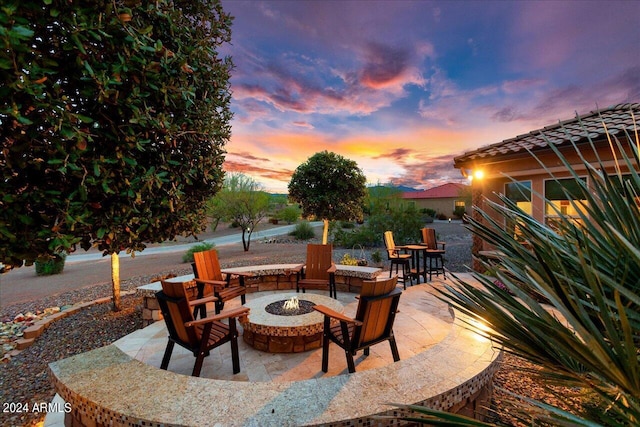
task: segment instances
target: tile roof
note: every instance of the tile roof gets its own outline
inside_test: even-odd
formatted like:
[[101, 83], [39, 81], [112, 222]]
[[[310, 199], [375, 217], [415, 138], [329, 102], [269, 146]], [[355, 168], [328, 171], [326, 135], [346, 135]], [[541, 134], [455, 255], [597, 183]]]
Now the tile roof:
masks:
[[433, 188], [421, 191], [406, 192], [402, 193], [402, 199], [419, 199], [442, 198], [454, 198], [459, 196], [461, 191], [467, 188], [468, 186], [463, 184], [455, 183], [448, 183]]
[[594, 111], [587, 114], [533, 131], [495, 144], [488, 145], [454, 158], [454, 167], [459, 167], [470, 161], [486, 159], [508, 155], [527, 149], [534, 150], [547, 147], [549, 142], [560, 145], [571, 140], [577, 143], [587, 141], [587, 136], [595, 140], [605, 135], [604, 122], [610, 135], [618, 134], [625, 129], [631, 132], [635, 132], [634, 121], [640, 126], [640, 103], [626, 103]]

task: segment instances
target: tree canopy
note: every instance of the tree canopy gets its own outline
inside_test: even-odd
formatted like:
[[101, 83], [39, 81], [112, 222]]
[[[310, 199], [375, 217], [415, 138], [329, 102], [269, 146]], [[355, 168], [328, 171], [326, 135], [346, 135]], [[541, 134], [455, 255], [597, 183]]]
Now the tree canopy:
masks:
[[315, 154], [297, 168], [290, 181], [288, 187], [290, 199], [300, 204], [302, 208], [304, 217], [312, 215], [325, 221], [325, 231], [323, 240], [325, 244], [328, 225], [329, 220], [361, 220], [363, 216], [363, 205], [366, 194], [366, 178], [356, 162], [332, 152], [324, 151]]
[[16, 266], [59, 251], [73, 251], [77, 244], [86, 249], [93, 245], [106, 253], [143, 250], [146, 242], [156, 242], [198, 232], [204, 224], [204, 203], [219, 190], [223, 177], [224, 146], [230, 137], [229, 82], [232, 60], [218, 57], [217, 46], [230, 40], [232, 18], [224, 12], [219, 0], [161, 0], [152, 2], [100, 0], [71, 2], [60, 0], [29, 1], [5, 1], [0, 11], [0, 39], [4, 47], [0, 52], [0, 168], [3, 172], [0, 181], [0, 262]]
[[260, 185], [252, 178], [243, 174], [237, 173], [227, 175], [222, 189], [210, 203], [210, 212], [216, 221], [220, 219], [231, 222], [242, 229], [242, 239], [244, 251], [248, 251], [250, 246], [251, 236], [260, 221], [266, 217], [270, 204], [270, 195], [261, 189]]

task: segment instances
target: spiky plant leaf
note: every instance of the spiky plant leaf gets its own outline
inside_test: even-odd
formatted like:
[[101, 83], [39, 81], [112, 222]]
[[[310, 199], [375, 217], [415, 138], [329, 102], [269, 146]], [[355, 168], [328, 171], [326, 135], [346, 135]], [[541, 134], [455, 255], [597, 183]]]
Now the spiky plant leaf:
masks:
[[[579, 197], [564, 191], [579, 214], [578, 221], [557, 211], [558, 220], [552, 227], [537, 221], [504, 196], [500, 196], [498, 202], [486, 201], [486, 211], [476, 209], [476, 219], [470, 218], [468, 228], [495, 249], [499, 256], [480, 260], [486, 269], [494, 271], [509, 292], [493, 284], [491, 278], [475, 273], [480, 288], [455, 277], [456, 284], [441, 291], [441, 299], [453, 305], [461, 314], [470, 318], [469, 327], [476, 321], [488, 325], [490, 332], [478, 331], [509, 352], [526, 359], [541, 367], [540, 374], [550, 383], [582, 388], [597, 397], [600, 410], [574, 415], [545, 404], [525, 399], [526, 403], [541, 409], [533, 415], [538, 421], [559, 425], [637, 425], [640, 421], [640, 232], [640, 176], [637, 171], [640, 160], [638, 131], [624, 133], [628, 142], [608, 134], [609, 144], [617, 161], [614, 173], [608, 173], [587, 130], [583, 128], [589, 147], [596, 155], [596, 164], [588, 163], [583, 148], [572, 146], [586, 168], [587, 180], [583, 179], [550, 140], [548, 145], [578, 184]], [[504, 229], [503, 223], [518, 224], [519, 237]], [[558, 179], [533, 152], [529, 152], [553, 179]]]

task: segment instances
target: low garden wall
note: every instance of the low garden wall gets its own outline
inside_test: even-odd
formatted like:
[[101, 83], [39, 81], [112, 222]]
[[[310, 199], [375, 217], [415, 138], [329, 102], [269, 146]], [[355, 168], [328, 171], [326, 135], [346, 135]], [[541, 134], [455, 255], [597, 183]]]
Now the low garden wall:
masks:
[[[221, 270], [225, 273], [232, 274], [232, 284], [240, 279], [233, 273], [250, 273], [252, 276], [244, 278], [247, 293], [281, 290], [290, 290], [296, 288], [296, 274], [293, 270], [301, 264], [271, 264], [230, 268]], [[383, 271], [379, 268], [337, 264], [335, 274], [336, 288], [338, 292], [360, 293], [362, 281], [373, 280]], [[155, 297], [155, 293], [161, 290], [161, 283], [157, 281], [137, 288], [137, 294], [143, 297], [143, 308], [142, 313], [143, 327], [162, 319], [162, 315], [159, 306]], [[173, 281], [188, 281], [194, 279], [194, 274], [167, 279]]]

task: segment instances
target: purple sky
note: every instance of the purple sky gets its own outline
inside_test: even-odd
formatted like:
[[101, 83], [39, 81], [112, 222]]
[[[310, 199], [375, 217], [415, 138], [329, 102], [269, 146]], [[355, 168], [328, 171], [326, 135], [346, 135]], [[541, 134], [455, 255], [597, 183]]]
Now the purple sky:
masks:
[[459, 171], [453, 168], [453, 157], [487, 144], [495, 143], [588, 111], [620, 103], [640, 101], [640, 1], [302, 1], [253, 1], [223, 0], [223, 7], [235, 17], [231, 44], [220, 51], [233, 57], [235, 65], [231, 81], [233, 93], [233, 135], [227, 147], [225, 170], [246, 173], [270, 191], [285, 192], [293, 170], [315, 153], [327, 149], [357, 162], [371, 184], [390, 182], [425, 189], [447, 182], [464, 182]]

